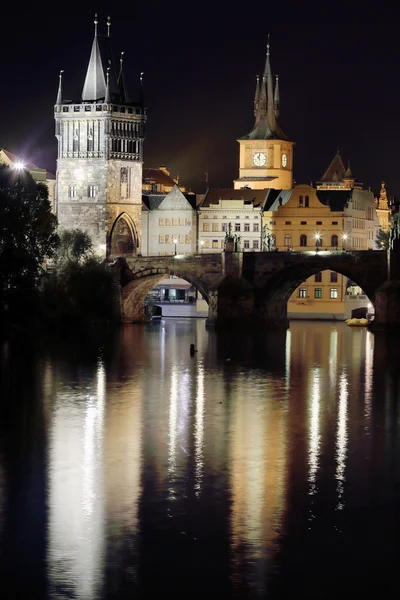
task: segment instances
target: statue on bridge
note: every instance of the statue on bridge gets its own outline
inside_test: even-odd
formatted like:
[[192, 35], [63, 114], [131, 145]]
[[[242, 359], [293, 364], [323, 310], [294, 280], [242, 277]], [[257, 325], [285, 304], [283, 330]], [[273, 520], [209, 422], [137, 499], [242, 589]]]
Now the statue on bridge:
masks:
[[266, 251], [270, 252], [274, 249], [275, 243], [275, 239], [271, 232], [270, 232], [267, 224], [266, 223], [263, 227], [262, 232], [262, 251]]
[[391, 221], [389, 233], [389, 248], [390, 250], [394, 250], [396, 245], [396, 248], [398, 244], [397, 241], [400, 237], [400, 228], [399, 215], [397, 214], [395, 215], [394, 215]]

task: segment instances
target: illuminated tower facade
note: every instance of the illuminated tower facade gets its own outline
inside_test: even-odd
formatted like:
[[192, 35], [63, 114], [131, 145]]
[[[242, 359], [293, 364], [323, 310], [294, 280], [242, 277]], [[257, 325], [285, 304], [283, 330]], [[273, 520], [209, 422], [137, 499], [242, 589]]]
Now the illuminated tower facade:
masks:
[[384, 232], [389, 232], [390, 228], [390, 221], [391, 217], [390, 215], [391, 211], [384, 182], [381, 183], [381, 188], [379, 197], [374, 200], [377, 215], [379, 220], [380, 227]]
[[131, 101], [125, 81], [123, 67], [123, 53], [121, 53], [118, 74], [113, 60], [110, 31], [112, 25], [108, 17], [106, 35], [98, 35], [98, 22], [96, 15], [94, 40], [81, 97], [78, 101], [63, 100], [62, 72], [61, 70], [55, 111], [56, 137], [58, 141], [57, 180], [57, 215], [61, 229], [81, 228], [90, 235], [96, 252], [104, 256], [131, 255], [141, 251], [141, 223], [143, 144], [145, 132], [146, 110], [143, 103], [142, 73], [140, 77], [140, 96], [136, 102]]
[[278, 122], [280, 107], [279, 83], [277, 75], [274, 87], [270, 61], [270, 47], [268, 42], [265, 67], [261, 82], [258, 75], [254, 103], [255, 124], [251, 132], [238, 140], [240, 147], [239, 170], [239, 179], [234, 181], [234, 188], [264, 189], [269, 188], [284, 190], [291, 189], [293, 180], [293, 144], [281, 129]]

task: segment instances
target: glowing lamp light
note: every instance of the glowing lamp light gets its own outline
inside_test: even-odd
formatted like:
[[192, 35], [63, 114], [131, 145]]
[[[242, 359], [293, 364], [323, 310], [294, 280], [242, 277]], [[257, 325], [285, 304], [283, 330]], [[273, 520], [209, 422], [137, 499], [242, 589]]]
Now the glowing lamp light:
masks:
[[14, 168], [19, 171], [24, 169], [25, 167], [24, 163], [22, 162], [17, 162], [16, 164], [15, 162]]
[[343, 240], [347, 240], [348, 239], [348, 235], [349, 234], [345, 233], [342, 235], [343, 239]]

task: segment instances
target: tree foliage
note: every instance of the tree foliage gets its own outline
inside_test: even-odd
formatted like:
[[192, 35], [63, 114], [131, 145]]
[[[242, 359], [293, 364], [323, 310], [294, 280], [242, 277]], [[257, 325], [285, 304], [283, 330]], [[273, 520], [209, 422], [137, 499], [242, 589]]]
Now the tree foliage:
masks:
[[381, 229], [379, 229], [375, 242], [377, 249], [383, 249], [387, 250], [389, 246], [389, 232], [387, 232]]
[[104, 261], [99, 260], [92, 252], [92, 242], [88, 234], [78, 229], [63, 231], [60, 235], [60, 245], [55, 256], [51, 274], [44, 284], [42, 293], [43, 303], [43, 313], [46, 321], [56, 324], [65, 325], [78, 325], [116, 321], [118, 313], [118, 291], [113, 273]]
[[53, 256], [60, 240], [56, 232], [57, 220], [50, 208], [47, 185], [36, 183], [26, 171], [16, 172], [5, 166], [0, 166], [0, 316], [5, 320], [20, 321], [31, 316], [36, 304], [38, 285], [43, 274], [45, 261]]

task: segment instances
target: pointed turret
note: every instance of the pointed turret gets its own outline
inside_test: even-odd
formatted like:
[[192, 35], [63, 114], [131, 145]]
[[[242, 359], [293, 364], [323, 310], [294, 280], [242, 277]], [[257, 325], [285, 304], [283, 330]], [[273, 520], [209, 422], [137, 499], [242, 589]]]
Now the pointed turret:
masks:
[[65, 70], [61, 70], [59, 74], [59, 83], [57, 97], [56, 101], [56, 105], [61, 105], [62, 103], [62, 75], [64, 71]]
[[108, 67], [106, 75], [106, 86], [104, 102], [107, 104], [109, 104], [111, 103], [110, 84], [110, 67]]
[[144, 72], [141, 72], [140, 75], [140, 93], [139, 102], [141, 107], [143, 108], [144, 106], [144, 86], [143, 82]]
[[278, 81], [274, 92], [272, 72], [270, 61], [270, 45], [268, 37], [265, 66], [260, 86], [258, 78], [254, 103], [254, 109], [255, 123], [252, 131], [247, 135], [240, 139], [246, 140], [247, 139], [277, 139], [288, 140], [288, 137], [284, 134], [279, 125], [277, 119], [279, 115], [279, 88]]
[[279, 84], [279, 79], [278, 75], [276, 75], [276, 79], [274, 97], [274, 107], [275, 117], [278, 118], [280, 114], [280, 110], [279, 107], [280, 103]]
[[120, 69], [118, 77], [118, 84], [121, 101], [121, 102], [126, 103], [130, 103], [129, 93], [128, 93], [125, 81], [123, 70], [123, 58], [124, 52], [121, 52], [120, 59]]
[[350, 165], [350, 161], [348, 161], [348, 166], [345, 172], [343, 179], [346, 180], [354, 180], [354, 178], [351, 169]]
[[256, 88], [254, 100], [254, 115], [256, 118], [257, 120], [258, 116], [259, 107], [260, 91], [260, 86], [259, 75], [257, 75], [256, 78]]

